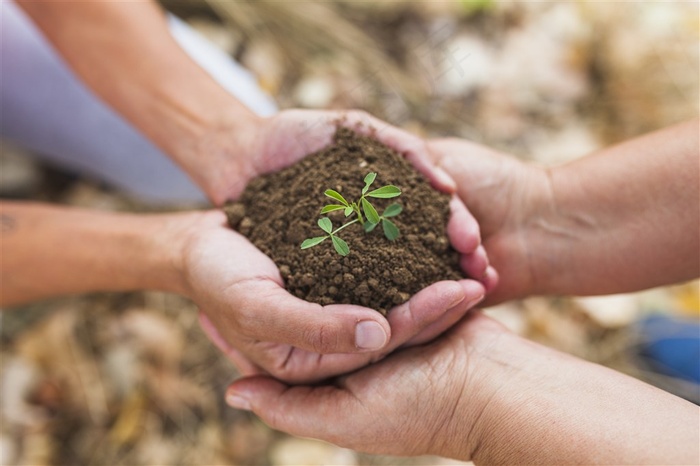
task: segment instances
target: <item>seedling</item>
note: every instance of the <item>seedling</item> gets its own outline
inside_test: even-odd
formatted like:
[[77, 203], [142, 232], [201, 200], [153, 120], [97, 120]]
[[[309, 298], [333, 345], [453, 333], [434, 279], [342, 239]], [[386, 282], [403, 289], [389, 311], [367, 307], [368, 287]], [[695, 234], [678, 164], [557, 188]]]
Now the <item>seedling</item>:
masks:
[[350, 225], [359, 223], [367, 233], [373, 231], [381, 222], [385, 237], [393, 242], [400, 234], [398, 227], [389, 218], [399, 215], [403, 209], [401, 205], [394, 203], [386, 207], [381, 216], [368, 198], [393, 198], [401, 195], [401, 190], [393, 185], [388, 185], [369, 191], [370, 187], [376, 178], [377, 173], [369, 173], [364, 179], [365, 185], [362, 190], [361, 197], [355, 202], [349, 202], [337, 191], [331, 189], [325, 190], [324, 195], [332, 199], [338, 203], [325, 205], [319, 213], [325, 214], [335, 211], [343, 210], [345, 217], [355, 216], [356, 217], [334, 230], [332, 222], [327, 216], [318, 220], [318, 225], [327, 235], [307, 239], [302, 242], [301, 249], [306, 249], [317, 245], [330, 238], [337, 253], [345, 257], [349, 252], [349, 245], [336, 234]]

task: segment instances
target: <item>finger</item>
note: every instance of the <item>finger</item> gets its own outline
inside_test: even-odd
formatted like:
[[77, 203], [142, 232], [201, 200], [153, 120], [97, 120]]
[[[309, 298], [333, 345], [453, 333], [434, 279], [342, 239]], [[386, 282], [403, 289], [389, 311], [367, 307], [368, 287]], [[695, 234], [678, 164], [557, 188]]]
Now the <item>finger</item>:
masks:
[[431, 341], [452, 327], [463, 318], [466, 313], [484, 299], [485, 293], [484, 286], [478, 282], [471, 280], [463, 280], [459, 282], [464, 287], [466, 296], [465, 300], [450, 309], [440, 318], [435, 322], [425, 328], [415, 336], [406, 342], [403, 346], [413, 346], [422, 344]]
[[241, 352], [229, 345], [219, 333], [213, 324], [203, 312], [199, 311], [199, 320], [200, 326], [210, 340], [236, 367], [241, 375], [245, 376], [249, 376], [266, 373], [246, 357]]
[[479, 226], [477, 222], [467, 209], [463, 202], [455, 195], [453, 195], [450, 204], [451, 215], [447, 227], [447, 232], [451, 243], [455, 250], [463, 254], [469, 254], [474, 252], [479, 246], [481, 242]]
[[323, 306], [305, 301], [293, 296], [273, 281], [264, 280], [250, 283], [245, 294], [245, 299], [236, 300], [235, 312], [230, 314], [231, 324], [245, 337], [254, 340], [283, 344], [320, 354], [337, 353], [353, 353], [379, 350], [387, 344], [391, 335], [390, 325], [382, 315], [371, 309], [359, 306], [342, 304]]
[[357, 416], [360, 402], [348, 392], [333, 386], [312, 387], [306, 386], [288, 386], [268, 377], [254, 377], [237, 380], [229, 386], [226, 395], [226, 402], [233, 407], [252, 411], [273, 429], [280, 430], [297, 436], [312, 437], [338, 443], [338, 439], [342, 438], [345, 424], [336, 421], [341, 418], [349, 419]]
[[352, 129], [361, 134], [373, 137], [401, 154], [420, 172], [427, 177], [433, 187], [438, 190], [445, 192], [452, 193], [456, 191], [456, 182], [444, 171], [433, 164], [430, 158], [426, 142], [421, 138], [378, 119], [362, 111], [348, 111], [340, 122], [342, 126]]
[[488, 266], [485, 273], [483, 278], [481, 281], [485, 288], [487, 294], [495, 290], [499, 282], [499, 275], [495, 268]]
[[400, 346], [418, 334], [425, 328], [442, 318], [446, 312], [465, 300], [466, 296], [465, 287], [458, 281], [440, 281], [422, 290], [412, 297], [409, 301], [390, 310], [388, 314], [388, 319], [392, 329], [392, 339], [386, 350], [391, 351]]
[[464, 255], [460, 257], [460, 265], [462, 269], [468, 277], [481, 281], [484, 279], [489, 265], [488, 258], [484, 246], [479, 246], [472, 254]]

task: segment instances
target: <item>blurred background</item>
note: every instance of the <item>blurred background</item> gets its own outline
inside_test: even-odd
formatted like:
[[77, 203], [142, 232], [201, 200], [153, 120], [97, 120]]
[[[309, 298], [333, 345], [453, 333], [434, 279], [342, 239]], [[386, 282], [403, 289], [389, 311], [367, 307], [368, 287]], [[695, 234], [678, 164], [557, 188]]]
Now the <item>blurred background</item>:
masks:
[[[467, 138], [542, 164], [563, 163], [619, 141], [699, 115], [699, 8], [697, 2], [518, 2], [497, 0], [422, 2], [396, 0], [303, 2], [164, 0], [163, 5], [249, 68], [282, 108], [359, 108], [423, 136], [454, 136]], [[50, 300], [1, 314], [0, 464], [49, 465], [378, 464], [432, 465], [461, 463], [439, 458], [410, 459], [367, 455], [272, 431], [250, 414], [229, 409], [223, 403], [223, 391], [237, 372], [207, 341], [198, 327], [194, 306], [184, 298], [159, 292], [92, 295]], [[689, 371], [663, 364], [663, 356], [681, 336], [668, 317], [697, 324], [700, 314], [698, 281], [634, 294], [587, 298], [534, 298], [493, 308], [489, 313], [517, 332], [529, 338], [642, 379], [698, 403], [700, 399], [698, 380], [693, 375], [700, 356], [691, 352]], [[34, 199], [111, 210], [145, 211], [150, 208], [91, 181], [38, 164], [19, 149], [4, 144], [0, 161], [0, 197]]]

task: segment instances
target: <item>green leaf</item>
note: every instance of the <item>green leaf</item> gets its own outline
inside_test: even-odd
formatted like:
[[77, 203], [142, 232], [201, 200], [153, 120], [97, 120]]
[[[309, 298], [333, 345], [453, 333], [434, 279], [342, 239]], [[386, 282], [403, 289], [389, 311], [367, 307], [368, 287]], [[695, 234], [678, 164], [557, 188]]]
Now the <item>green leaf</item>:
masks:
[[393, 185], [388, 185], [369, 192], [366, 196], [377, 198], [392, 198], [401, 195], [401, 192], [399, 188]]
[[366, 193], [370, 186], [374, 181], [377, 175], [376, 173], [372, 172], [371, 171], [364, 179], [365, 185], [363, 189], [362, 188], [362, 192], [363, 196]]
[[347, 217], [352, 214], [353, 210], [353, 208], [349, 206], [344, 208], [344, 213], [345, 217]]
[[362, 206], [366, 217], [369, 222], [375, 224], [379, 223], [380, 219], [378, 214], [376, 210], [366, 199], [362, 198]]
[[334, 190], [330, 189], [326, 190], [323, 194], [338, 201], [345, 206], [349, 206], [349, 204], [341, 194]]
[[403, 209], [401, 205], [396, 203], [392, 203], [394, 204], [391, 204], [384, 210], [383, 215], [384, 218], [393, 217], [399, 215], [402, 211]]
[[374, 223], [366, 222], [364, 225], [364, 231], [368, 233], [374, 230], [378, 224], [379, 223]]
[[306, 249], [314, 246], [321, 243], [322, 242], [330, 236], [324, 236], [322, 237], [316, 237], [304, 240], [301, 245], [301, 250]]
[[321, 229], [330, 234], [332, 231], [332, 223], [330, 219], [326, 217], [325, 217], [318, 220], [318, 224]]
[[349, 247], [345, 241], [340, 238], [336, 236], [331, 236], [332, 241], [335, 249], [341, 256], [347, 256], [349, 252]]
[[320, 213], [323, 214], [334, 211], [346, 209], [346, 207], [342, 205], [335, 204], [331, 204], [324, 207], [323, 207]]
[[399, 237], [399, 230], [397, 226], [392, 222], [390, 220], [384, 219], [382, 223], [383, 228], [386, 238], [392, 241]]

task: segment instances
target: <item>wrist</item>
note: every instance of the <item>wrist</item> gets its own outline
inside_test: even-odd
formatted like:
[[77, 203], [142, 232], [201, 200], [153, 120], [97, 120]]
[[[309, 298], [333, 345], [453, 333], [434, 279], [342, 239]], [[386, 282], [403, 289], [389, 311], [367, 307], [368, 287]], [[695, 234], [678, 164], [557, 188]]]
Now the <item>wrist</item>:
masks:
[[143, 256], [141, 268], [148, 281], [148, 287], [189, 297], [190, 293], [186, 272], [185, 253], [187, 243], [197, 230], [197, 225], [201, 224], [207, 212], [186, 212], [188, 213], [166, 214], [149, 216], [141, 219], [139, 233], [144, 244], [143, 248], [146, 252]]
[[194, 245], [200, 241], [203, 234], [208, 230], [226, 227], [226, 215], [220, 210], [210, 210], [167, 215], [163, 215], [159, 222], [157, 234], [150, 236], [162, 270], [165, 270], [157, 287], [189, 298], [193, 298], [194, 292], [190, 282], [191, 270], [189, 258]]
[[479, 311], [471, 311], [469, 329], [467, 333], [460, 336], [459, 360], [461, 369], [451, 373], [449, 380], [456, 383], [459, 387], [450, 397], [457, 402], [452, 406], [451, 415], [443, 425], [442, 430], [433, 437], [435, 442], [427, 453], [468, 461], [472, 460], [487, 439], [494, 423], [508, 414], [503, 409], [502, 397], [508, 399], [518, 395], [511, 392], [512, 381], [519, 370], [518, 366], [528, 359], [527, 341], [510, 332], [497, 322], [485, 316]]
[[254, 152], [258, 134], [264, 120], [246, 109], [236, 108], [232, 105], [221, 113], [202, 120], [200, 128], [187, 144], [181, 145], [174, 157], [203, 190], [215, 205], [220, 205], [231, 199], [241, 179], [247, 179], [255, 176], [254, 167], [250, 164], [251, 156]]

